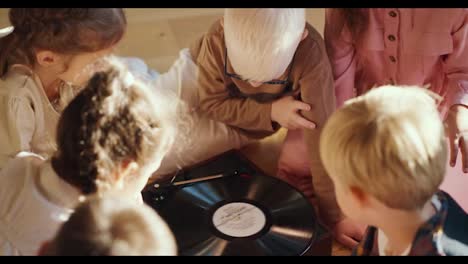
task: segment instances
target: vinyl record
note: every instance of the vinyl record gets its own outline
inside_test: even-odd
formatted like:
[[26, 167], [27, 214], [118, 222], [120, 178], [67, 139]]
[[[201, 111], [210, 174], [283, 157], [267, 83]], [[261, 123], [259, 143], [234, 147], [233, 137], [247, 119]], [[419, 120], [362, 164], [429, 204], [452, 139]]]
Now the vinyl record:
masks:
[[165, 193], [163, 202], [159, 201], [157, 211], [166, 221], [175, 235], [180, 255], [302, 255], [313, 243], [317, 223], [313, 207], [301, 193], [286, 183], [275, 178], [261, 174], [232, 176], [201, 182], [187, 186], [173, 189]]

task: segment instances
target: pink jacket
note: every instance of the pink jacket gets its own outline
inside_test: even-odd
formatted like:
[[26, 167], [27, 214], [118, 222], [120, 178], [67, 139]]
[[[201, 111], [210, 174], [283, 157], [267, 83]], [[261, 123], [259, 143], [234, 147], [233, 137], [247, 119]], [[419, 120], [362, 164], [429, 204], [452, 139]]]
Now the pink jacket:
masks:
[[333, 70], [337, 100], [337, 106], [341, 106], [345, 100], [364, 93], [373, 87], [386, 84], [423, 85], [430, 85], [429, 89], [444, 97], [440, 110], [443, 116], [451, 105], [459, 104], [468, 105], [468, 9], [464, 8], [457, 9], [393, 8], [370, 8], [369, 13], [369, 22], [367, 30], [363, 34], [363, 40], [359, 46], [352, 45], [349, 31], [343, 30], [339, 37], [333, 37], [330, 30], [336, 23], [336, 18], [332, 16], [330, 10], [326, 10], [325, 39], [327, 50]]

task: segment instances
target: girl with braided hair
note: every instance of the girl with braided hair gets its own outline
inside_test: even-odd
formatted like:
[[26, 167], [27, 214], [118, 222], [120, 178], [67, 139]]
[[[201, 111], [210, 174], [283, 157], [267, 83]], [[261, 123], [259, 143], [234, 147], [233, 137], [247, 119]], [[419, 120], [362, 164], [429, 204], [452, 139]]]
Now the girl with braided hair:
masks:
[[83, 85], [93, 73], [92, 66], [97, 59], [111, 53], [115, 46], [123, 37], [126, 27], [126, 19], [122, 9], [116, 8], [12, 8], [9, 12], [9, 17], [12, 27], [0, 30], [0, 146], [0, 170], [7, 161], [21, 151], [28, 151], [36, 153], [46, 158], [56, 149], [55, 138], [55, 130], [60, 112], [77, 92], [77, 88]]
[[57, 129], [57, 141], [58, 149], [50, 159], [46, 160], [35, 154], [22, 152], [15, 158], [9, 161], [0, 173], [0, 254], [29, 255], [36, 254], [41, 244], [54, 235], [61, 224], [66, 221], [76, 205], [90, 195], [104, 196], [112, 193], [124, 197], [142, 202], [141, 191], [154, 171], [158, 169], [162, 159], [172, 144], [177, 127], [174, 121], [178, 112], [173, 99], [169, 100], [166, 96], [154, 96], [154, 91], [130, 73], [124, 65], [115, 58], [111, 57], [105, 71], [96, 73], [81, 92], [70, 102], [61, 115]]

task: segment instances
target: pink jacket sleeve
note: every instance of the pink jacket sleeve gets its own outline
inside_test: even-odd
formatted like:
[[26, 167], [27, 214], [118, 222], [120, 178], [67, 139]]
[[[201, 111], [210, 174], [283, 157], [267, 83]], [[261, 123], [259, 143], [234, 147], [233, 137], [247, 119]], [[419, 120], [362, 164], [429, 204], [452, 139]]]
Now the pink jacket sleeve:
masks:
[[464, 105], [468, 107], [468, 9], [463, 9], [462, 14], [456, 26], [455, 30], [452, 34], [453, 46], [453, 51], [445, 58], [443, 63], [446, 76], [445, 82], [447, 94], [447, 103], [449, 107], [456, 105]]

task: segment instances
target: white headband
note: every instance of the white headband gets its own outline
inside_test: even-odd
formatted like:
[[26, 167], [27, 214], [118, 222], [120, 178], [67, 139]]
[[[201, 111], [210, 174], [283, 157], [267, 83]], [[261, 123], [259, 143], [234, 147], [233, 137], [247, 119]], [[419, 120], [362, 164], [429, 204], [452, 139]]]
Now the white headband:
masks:
[[13, 32], [14, 28], [13, 26], [8, 26], [10, 27], [7, 27], [0, 29], [0, 38], [4, 37], [8, 35]]

